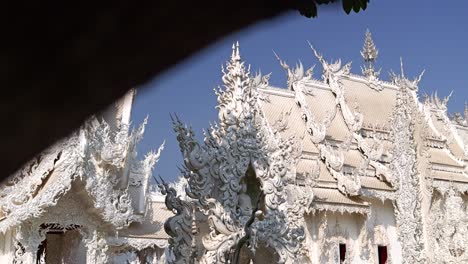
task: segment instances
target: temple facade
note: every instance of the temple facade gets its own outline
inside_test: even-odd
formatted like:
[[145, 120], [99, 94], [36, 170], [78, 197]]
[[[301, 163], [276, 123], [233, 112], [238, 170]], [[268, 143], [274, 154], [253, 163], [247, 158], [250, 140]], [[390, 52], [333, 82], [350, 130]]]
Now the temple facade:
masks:
[[158, 193], [151, 193], [150, 178], [163, 148], [148, 154], [141, 160], [137, 159], [136, 146], [143, 135], [145, 123], [131, 132], [129, 126], [134, 91], [128, 94], [107, 111], [89, 119], [78, 131], [49, 148], [10, 177], [0, 188], [0, 263], [9, 263], [246, 263], [468, 263], [468, 106], [464, 113], [447, 114], [448, 97], [420, 96], [417, 88], [423, 74], [413, 79], [405, 76], [402, 63], [400, 74], [391, 73], [390, 81], [383, 81], [374, 65], [379, 53], [368, 31], [362, 51], [363, 63], [361, 75], [351, 74], [351, 63], [330, 62], [311, 45], [311, 54], [319, 63], [321, 74], [314, 73], [314, 68], [305, 69], [300, 62], [294, 68], [275, 54], [287, 77], [286, 88], [279, 88], [269, 85], [269, 75], [251, 74], [250, 69], [241, 58], [238, 44], [233, 46], [231, 57], [222, 69], [222, 86], [215, 91], [218, 102], [219, 120], [204, 131], [204, 142], [198, 142], [192, 129], [175, 116], [173, 126], [182, 155], [181, 176], [176, 184], [157, 179]]
[[[182, 172], [186, 188], [177, 190], [161, 180], [158, 186], [166, 197], [166, 206], [176, 214], [166, 221], [166, 231], [170, 236], [168, 249], [173, 255], [172, 263], [468, 263], [468, 192], [467, 157], [468, 131], [467, 112], [449, 117], [447, 110], [448, 97], [440, 99], [436, 94], [419, 99], [418, 84], [422, 76], [412, 79], [406, 78], [402, 65], [400, 74], [392, 73], [388, 82], [379, 78], [380, 71], [374, 65], [379, 53], [367, 31], [362, 55], [364, 62], [361, 75], [351, 74], [351, 63], [330, 62], [311, 45], [311, 55], [317, 59], [321, 69], [321, 78], [314, 77], [314, 68], [306, 69], [299, 63], [293, 68], [276, 55], [287, 76], [287, 88], [276, 88], [268, 84], [268, 76], [252, 75], [240, 56], [238, 44], [233, 46], [231, 58], [223, 68], [222, 87], [217, 90], [219, 121], [204, 132], [204, 143], [197, 142], [192, 129], [175, 117], [174, 127], [184, 160]], [[187, 197], [181, 198], [180, 191]]]
[[0, 263], [22, 263], [26, 264], [45, 263], [165, 263], [165, 251], [168, 237], [161, 226], [172, 213], [166, 209], [162, 200], [153, 199], [148, 185], [153, 167], [158, 160], [163, 146], [156, 152], [148, 153], [143, 160], [136, 160], [136, 146], [142, 137], [146, 121], [136, 130], [129, 131], [130, 112], [134, 95], [132, 91], [104, 113], [91, 118], [77, 131], [40, 154], [2, 184], [0, 191]]

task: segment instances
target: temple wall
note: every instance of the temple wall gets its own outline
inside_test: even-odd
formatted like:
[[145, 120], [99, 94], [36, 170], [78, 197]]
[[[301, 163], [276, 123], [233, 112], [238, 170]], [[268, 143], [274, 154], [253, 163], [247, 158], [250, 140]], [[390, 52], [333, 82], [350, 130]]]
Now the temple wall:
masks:
[[468, 218], [468, 214], [466, 210], [468, 208], [467, 199], [467, 195], [461, 194], [454, 191], [449, 191], [442, 193], [435, 191], [432, 198], [429, 218], [428, 230], [430, 234], [427, 239], [427, 248], [429, 260], [434, 263], [439, 263], [443, 262], [452, 263], [464, 263], [468, 261], [468, 253], [466, 249], [468, 248], [468, 240], [466, 236], [468, 229], [466, 222]]
[[305, 217], [306, 223], [307, 248], [309, 251], [309, 256], [311, 263], [339, 263], [339, 244], [346, 244], [346, 258], [352, 261], [353, 264], [359, 255], [359, 241], [360, 227], [363, 221], [363, 218], [355, 214], [345, 214], [330, 212], [322, 212], [312, 215], [308, 215]]
[[306, 227], [306, 245], [310, 263], [340, 263], [339, 256], [339, 244], [346, 244], [346, 263], [377, 263], [378, 255], [378, 246], [386, 246], [388, 251], [388, 263], [402, 263], [401, 254], [401, 247], [398, 241], [392, 204], [389, 202], [382, 203], [382, 201], [372, 200], [371, 213], [367, 219], [364, 215], [334, 212], [320, 212], [313, 214], [305, 215]]
[[81, 236], [77, 229], [65, 232], [64, 234], [47, 234], [46, 238], [47, 244], [46, 263], [86, 263], [86, 248]]
[[377, 250], [377, 246], [387, 246], [389, 260], [388, 263], [402, 263], [402, 251], [400, 241], [399, 243], [393, 205], [388, 200], [384, 203], [375, 199], [373, 199], [368, 201], [372, 204], [370, 217], [366, 220], [366, 226], [368, 234], [368, 239], [371, 243], [370, 248], [371, 259], [377, 260], [378, 256]]
[[14, 233], [11, 229], [9, 230], [3, 234], [4, 233], [0, 233], [0, 263], [11, 263], [14, 254], [13, 233]]

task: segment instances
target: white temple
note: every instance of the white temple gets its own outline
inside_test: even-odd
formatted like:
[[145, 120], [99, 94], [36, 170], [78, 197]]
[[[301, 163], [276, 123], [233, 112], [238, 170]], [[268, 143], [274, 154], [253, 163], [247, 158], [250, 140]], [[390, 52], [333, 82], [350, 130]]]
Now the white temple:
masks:
[[400, 74], [391, 74], [391, 82], [382, 81], [374, 65], [378, 53], [368, 31], [362, 53], [365, 64], [362, 68], [363, 77], [350, 73], [351, 63], [342, 65], [340, 60], [330, 63], [311, 46], [311, 51], [323, 68], [321, 79], [313, 78], [313, 68], [306, 71], [300, 63], [293, 68], [277, 57], [288, 77], [286, 90], [268, 86], [268, 76], [252, 75], [241, 59], [238, 45], [234, 46], [232, 55], [223, 71], [223, 87], [216, 91], [218, 98], [219, 124], [213, 125], [206, 131], [203, 145], [195, 141], [193, 131], [176, 119], [174, 125], [185, 163], [183, 173], [188, 182], [187, 199], [181, 199], [173, 188], [162, 182], [158, 185], [166, 195], [166, 205], [177, 214], [166, 222], [166, 232], [171, 235], [169, 250], [174, 253], [175, 263], [468, 263], [468, 181], [467, 168], [468, 121], [460, 114], [455, 114], [455, 121], [450, 120], [447, 113], [447, 98], [441, 99], [434, 95], [418, 101], [418, 84], [422, 75], [412, 81], [405, 76], [402, 68]]
[[150, 153], [142, 160], [136, 160], [136, 145], [142, 137], [146, 121], [137, 130], [129, 131], [130, 112], [135, 91], [131, 91], [113, 107], [98, 117], [92, 117], [79, 130], [48, 149], [27, 164], [7, 181], [2, 184], [0, 191], [0, 263], [164, 263], [164, 250], [167, 246], [167, 236], [162, 227], [163, 221], [173, 214], [164, 208], [164, 203], [149, 199], [148, 182], [153, 167], [159, 158], [162, 145], [156, 153]]
[[313, 76], [313, 68], [305, 70], [301, 64], [291, 67], [277, 56], [288, 77], [286, 90], [268, 85], [269, 76], [253, 75], [241, 58], [238, 44], [234, 46], [231, 57], [223, 69], [223, 87], [215, 92], [218, 98], [219, 122], [205, 131], [203, 143], [198, 143], [191, 128], [174, 118], [174, 128], [184, 160], [181, 180], [173, 186], [159, 179], [158, 186], [165, 197], [149, 194], [148, 181], [160, 152], [148, 154], [143, 161], [136, 160], [136, 144], [142, 136], [144, 127], [130, 133], [128, 128], [133, 92], [128, 95], [100, 118], [92, 118], [77, 132], [49, 149], [18, 171], [0, 190], [0, 263], [316, 263], [468, 263], [468, 106], [463, 114], [457, 113], [450, 119], [447, 112], [448, 97], [441, 99], [435, 94], [418, 100], [418, 84], [421, 78], [409, 79], [403, 73], [391, 75], [391, 82], [382, 81], [374, 65], [379, 54], [368, 31], [361, 54], [364, 60], [361, 77], [350, 73], [351, 64], [330, 63], [311, 46], [311, 54], [316, 57], [323, 69], [320, 80]]

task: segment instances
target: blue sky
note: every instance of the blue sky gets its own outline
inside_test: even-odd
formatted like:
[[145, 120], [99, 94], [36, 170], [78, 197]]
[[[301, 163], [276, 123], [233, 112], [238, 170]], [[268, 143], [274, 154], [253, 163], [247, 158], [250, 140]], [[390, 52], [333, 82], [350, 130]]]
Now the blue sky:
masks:
[[[139, 154], [143, 156], [146, 152], [156, 149], [165, 139], [166, 147], [153, 173], [171, 181], [179, 175], [177, 166], [182, 164], [182, 159], [170, 120], [170, 113], [177, 113], [184, 122], [192, 125], [201, 143], [202, 130], [207, 127], [210, 121], [217, 121], [216, 98], [212, 89], [221, 84], [221, 66], [230, 56], [232, 43], [239, 40], [242, 58], [250, 65], [253, 72], [260, 70], [264, 74], [273, 72], [269, 84], [285, 88], [286, 76], [273, 55], [272, 49], [291, 65], [301, 60], [306, 68], [318, 63], [307, 44], [308, 40], [328, 61], [341, 58], [343, 62], [353, 61], [351, 72], [360, 74], [360, 67], [363, 63], [359, 53], [363, 45], [365, 31], [367, 27], [372, 33], [374, 42], [379, 50], [379, 56], [376, 66], [382, 68], [381, 79], [388, 80], [388, 71], [399, 72], [400, 57], [403, 57], [406, 75], [410, 77], [417, 76], [424, 68], [426, 72], [420, 84], [420, 94], [438, 91], [439, 96], [446, 96], [453, 90], [453, 95], [449, 103], [449, 111], [463, 111], [463, 107], [468, 94], [468, 66], [466, 62], [468, 58], [468, 17], [465, 13], [468, 9], [468, 1], [445, 1], [398, 0], [386, 1], [371, 0], [366, 11], [347, 15], [340, 9], [319, 8], [319, 18], [311, 19], [300, 16], [298, 12], [293, 12], [273, 20], [260, 23], [229, 36], [203, 50], [146, 84], [138, 91], [132, 114], [133, 124], [139, 124], [148, 114], [149, 120], [144, 138], [139, 145]], [[320, 69], [316, 68], [314, 77], [320, 78]]]

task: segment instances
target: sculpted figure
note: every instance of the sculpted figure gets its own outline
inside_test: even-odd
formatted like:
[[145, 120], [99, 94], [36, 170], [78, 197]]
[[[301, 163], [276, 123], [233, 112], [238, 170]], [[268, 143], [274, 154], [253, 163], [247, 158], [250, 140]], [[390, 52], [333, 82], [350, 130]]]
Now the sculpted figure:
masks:
[[252, 204], [250, 196], [246, 193], [247, 191], [247, 185], [244, 183], [242, 183], [240, 193], [238, 199], [238, 210], [241, 217], [243, 218], [247, 217], [247, 218], [251, 216], [252, 212]]

